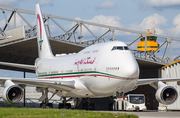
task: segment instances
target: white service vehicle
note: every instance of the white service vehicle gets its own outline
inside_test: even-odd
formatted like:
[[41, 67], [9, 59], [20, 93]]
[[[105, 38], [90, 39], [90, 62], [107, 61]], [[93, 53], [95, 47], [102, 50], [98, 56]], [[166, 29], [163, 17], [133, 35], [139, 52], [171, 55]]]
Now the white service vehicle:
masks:
[[140, 110], [142, 111], [147, 110], [147, 109], [145, 105], [145, 96], [142, 94], [128, 94], [127, 96], [122, 98], [118, 98], [115, 100], [114, 109], [115, 110], [135, 110], [139, 111]]

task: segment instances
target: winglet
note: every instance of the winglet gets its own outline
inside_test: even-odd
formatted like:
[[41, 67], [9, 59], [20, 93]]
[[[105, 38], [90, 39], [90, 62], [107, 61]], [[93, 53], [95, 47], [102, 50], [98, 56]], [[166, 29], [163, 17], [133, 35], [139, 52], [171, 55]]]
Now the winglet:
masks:
[[37, 36], [38, 50], [39, 58], [51, 58], [55, 56], [53, 55], [52, 52], [49, 41], [46, 34], [44, 23], [43, 21], [41, 12], [39, 4], [37, 4], [35, 5], [36, 9], [35, 11], [36, 13], [36, 22], [37, 32]]

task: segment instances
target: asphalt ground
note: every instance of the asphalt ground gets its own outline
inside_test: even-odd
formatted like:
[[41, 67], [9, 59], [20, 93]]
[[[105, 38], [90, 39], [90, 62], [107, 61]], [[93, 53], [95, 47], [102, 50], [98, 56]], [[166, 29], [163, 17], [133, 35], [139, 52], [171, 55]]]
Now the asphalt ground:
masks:
[[134, 114], [139, 116], [139, 118], [180, 118], [180, 111], [138, 111], [140, 112], [136, 111], [103, 111], [106, 112], [117, 113], [121, 113]]

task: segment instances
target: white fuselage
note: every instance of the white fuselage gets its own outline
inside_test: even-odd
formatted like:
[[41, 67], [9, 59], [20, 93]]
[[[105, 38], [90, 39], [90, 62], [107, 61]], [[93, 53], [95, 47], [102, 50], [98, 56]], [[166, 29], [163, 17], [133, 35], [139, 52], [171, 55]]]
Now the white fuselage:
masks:
[[[74, 97], [104, 97], [113, 95], [116, 92], [127, 92], [133, 89], [137, 82], [139, 74], [139, 67], [130, 50], [126, 49], [127, 45], [125, 43], [118, 41], [112, 41], [114, 42], [103, 43], [90, 46], [84, 49], [76, 54], [72, 54], [46, 59], [38, 59], [36, 62], [36, 74], [39, 79], [45, 79], [62, 80], [66, 81], [67, 80], [74, 80], [76, 83], [77, 81], [74, 91], [62, 93], [63, 96]], [[112, 47], [119, 47], [117, 49]]]

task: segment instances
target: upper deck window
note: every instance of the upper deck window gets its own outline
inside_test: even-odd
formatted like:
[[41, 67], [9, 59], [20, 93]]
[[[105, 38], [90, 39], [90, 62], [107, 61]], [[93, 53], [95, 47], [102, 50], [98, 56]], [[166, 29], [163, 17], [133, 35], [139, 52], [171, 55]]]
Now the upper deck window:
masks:
[[130, 49], [126, 46], [115, 46], [111, 49], [114, 50], [128, 50]]
[[94, 50], [93, 53], [97, 53], [98, 51], [99, 50]]
[[89, 54], [90, 52], [91, 51], [88, 51], [84, 52], [84, 54]]

